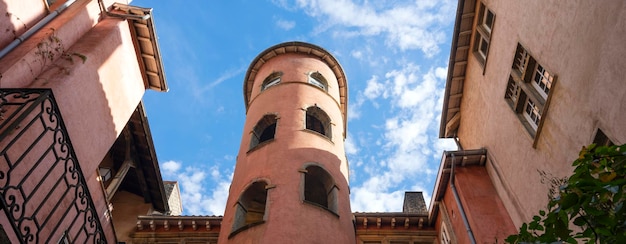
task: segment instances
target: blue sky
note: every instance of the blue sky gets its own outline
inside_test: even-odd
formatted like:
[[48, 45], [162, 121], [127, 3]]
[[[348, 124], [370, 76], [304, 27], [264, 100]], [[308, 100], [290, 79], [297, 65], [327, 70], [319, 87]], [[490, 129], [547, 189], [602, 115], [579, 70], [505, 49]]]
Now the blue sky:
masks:
[[288, 41], [304, 41], [323, 47], [334, 55], [342, 65], [348, 79], [349, 99], [348, 133], [345, 145], [350, 167], [351, 202], [353, 211], [366, 212], [401, 212], [404, 191], [423, 191], [429, 203], [443, 150], [455, 150], [454, 141], [438, 139], [439, 121], [456, 6], [455, 0], [372, 1], [344, 0], [298, 0], [160, 1], [134, 0], [133, 5], [152, 8], [170, 92], [164, 93], [148, 91], [144, 99], [158, 158], [164, 180], [177, 180], [180, 184], [185, 215], [222, 215], [240, 143], [245, 115], [243, 100], [243, 79], [248, 66], [257, 54], [276, 44]]

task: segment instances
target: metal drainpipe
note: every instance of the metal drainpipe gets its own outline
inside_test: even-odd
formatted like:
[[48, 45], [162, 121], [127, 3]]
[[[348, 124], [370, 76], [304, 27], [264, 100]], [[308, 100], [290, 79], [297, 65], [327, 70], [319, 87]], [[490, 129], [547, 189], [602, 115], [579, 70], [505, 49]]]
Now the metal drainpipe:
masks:
[[32, 35], [39, 30], [66, 9], [77, 0], [69, 0], [54, 11], [42, 19], [20, 36], [18, 37], [12, 42], [7, 46], [0, 51], [0, 59], [1, 59]]
[[454, 175], [455, 161], [455, 157], [454, 153], [451, 154], [452, 158], [451, 174], [450, 179], [450, 186], [461, 215], [463, 221], [470, 240], [470, 243], [475, 244], [476, 244], [476, 241], [470, 226], [465, 212], [462, 204], [458, 195], [458, 193], [454, 183]]

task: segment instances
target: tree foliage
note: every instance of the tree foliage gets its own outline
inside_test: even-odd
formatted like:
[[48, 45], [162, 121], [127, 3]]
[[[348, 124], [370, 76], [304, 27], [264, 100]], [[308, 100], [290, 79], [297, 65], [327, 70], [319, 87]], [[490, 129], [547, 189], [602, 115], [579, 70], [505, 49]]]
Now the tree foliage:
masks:
[[626, 212], [624, 205], [626, 198], [626, 145], [616, 146], [597, 146], [593, 144], [587, 147], [583, 147], [579, 154], [579, 158], [573, 162], [574, 173], [558, 187], [556, 194], [550, 195], [547, 210], [542, 210], [528, 223], [524, 223], [517, 234], [507, 237], [506, 242], [513, 243], [626, 243]]

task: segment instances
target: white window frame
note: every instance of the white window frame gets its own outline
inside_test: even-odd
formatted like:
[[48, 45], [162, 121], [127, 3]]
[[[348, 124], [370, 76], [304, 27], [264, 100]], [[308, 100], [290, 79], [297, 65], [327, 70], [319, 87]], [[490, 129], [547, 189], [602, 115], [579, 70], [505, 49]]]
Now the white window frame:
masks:
[[276, 85], [281, 82], [281, 77], [279, 76], [275, 78], [268, 82], [264, 84], [263, 83], [262, 90], [263, 91], [267, 89], [272, 86]]
[[524, 117], [528, 122], [532, 128], [536, 131], [541, 120], [541, 110], [537, 103], [533, 101], [529, 98], [528, 97], [524, 105], [524, 109], [523, 113]]
[[[327, 83], [325, 80], [319, 80], [325, 78], [318, 72], [310, 72], [308, 75], [308, 83], [320, 88], [321, 89], [325, 91], [327, 91], [328, 90]], [[320, 76], [320, 78], [315, 77], [317, 76]]]
[[533, 86], [545, 100], [546, 99], [551, 88], [554, 77], [551, 73], [546, 70], [543, 66], [537, 63], [537, 64], [534, 70], [533, 78], [531, 82]]
[[441, 224], [440, 241], [441, 244], [450, 244], [451, 242], [446, 226], [446, 224], [442, 222]]
[[[495, 13], [490, 10], [484, 3], [480, 2], [478, 11], [479, 13], [478, 20], [475, 29], [474, 38], [473, 51], [479, 60], [483, 68], [487, 65], [486, 64], [490, 46], [491, 37], [495, 23]], [[488, 23], [488, 19], [491, 19], [490, 23]]]
[[326, 87], [323, 83], [319, 81], [315, 78], [311, 76], [309, 76], [309, 83], [314, 85], [320, 88], [325, 90], [326, 88]]
[[[483, 5], [480, 7], [484, 8], [483, 11], [483, 15], [481, 19], [481, 24], [485, 29], [487, 31], [490, 33], [491, 33], [495, 19], [495, 14], [488, 9], [485, 5], [481, 3]], [[489, 15], [491, 15], [491, 25], [488, 25], [487, 22]]]

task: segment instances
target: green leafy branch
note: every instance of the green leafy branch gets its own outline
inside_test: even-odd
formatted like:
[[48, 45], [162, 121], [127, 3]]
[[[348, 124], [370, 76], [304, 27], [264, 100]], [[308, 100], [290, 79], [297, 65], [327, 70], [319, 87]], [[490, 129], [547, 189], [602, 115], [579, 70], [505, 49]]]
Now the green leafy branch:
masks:
[[597, 146], [593, 144], [587, 147], [583, 147], [579, 154], [579, 158], [572, 164], [575, 168], [574, 174], [565, 180], [553, 179], [550, 184], [559, 184], [557, 194], [549, 194], [550, 199], [546, 210], [542, 210], [528, 223], [522, 224], [518, 234], [512, 235], [505, 240], [509, 243], [613, 243], [626, 243], [626, 209], [624, 205], [626, 198], [626, 145], [616, 146]]

